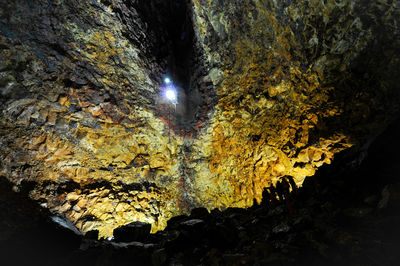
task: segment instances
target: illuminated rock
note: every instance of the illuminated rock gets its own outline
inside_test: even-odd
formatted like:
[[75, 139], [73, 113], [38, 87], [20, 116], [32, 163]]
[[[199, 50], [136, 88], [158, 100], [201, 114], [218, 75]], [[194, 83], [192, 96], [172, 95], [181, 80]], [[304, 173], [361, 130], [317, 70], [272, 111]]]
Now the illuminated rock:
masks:
[[[277, 1], [210, 1], [192, 0], [196, 52], [203, 63], [195, 66], [208, 70], [203, 74], [193, 72], [191, 81], [201, 87], [202, 100], [199, 117], [186, 132], [181, 128], [170, 104], [162, 101], [159, 94], [168, 54], [169, 36], [160, 27], [168, 20], [168, 1], [148, 1], [166, 8], [157, 19], [149, 20], [144, 11], [149, 6], [128, 5], [123, 1], [75, 2], [57, 1], [46, 7], [39, 1], [33, 1], [31, 6], [21, 0], [1, 4], [2, 10], [13, 10], [10, 21], [2, 11], [0, 42], [1, 99], [0, 140], [0, 175], [14, 183], [17, 191], [27, 181], [34, 182], [30, 197], [46, 205], [52, 212], [64, 215], [83, 232], [99, 230], [99, 237], [109, 237], [116, 227], [138, 221], [152, 224], [152, 232], [163, 229], [171, 217], [189, 212], [196, 207], [214, 208], [249, 207], [255, 201], [260, 202], [265, 188], [274, 185], [284, 176], [292, 176], [298, 187], [323, 164], [329, 164], [337, 153], [354, 145], [360, 147], [368, 142], [399, 110], [399, 35], [390, 33], [399, 31], [399, 10], [394, 1], [340, 1], [292, 1], [288, 3]], [[211, 89], [202, 88], [208, 83]]]

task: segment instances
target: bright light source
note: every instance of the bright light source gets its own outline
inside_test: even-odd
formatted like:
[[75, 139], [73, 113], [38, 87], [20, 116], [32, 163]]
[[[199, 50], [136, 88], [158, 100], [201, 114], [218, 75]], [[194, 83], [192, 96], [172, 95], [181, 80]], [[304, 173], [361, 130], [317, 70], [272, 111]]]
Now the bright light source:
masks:
[[177, 97], [175, 90], [171, 89], [173, 88], [168, 88], [165, 92], [165, 94], [166, 98], [172, 102], [172, 103], [176, 103]]
[[163, 97], [169, 101], [173, 104], [176, 105], [178, 100], [177, 90], [171, 79], [167, 76], [165, 76], [163, 80], [164, 80], [164, 83], [162, 87], [161, 88], [162, 97]]

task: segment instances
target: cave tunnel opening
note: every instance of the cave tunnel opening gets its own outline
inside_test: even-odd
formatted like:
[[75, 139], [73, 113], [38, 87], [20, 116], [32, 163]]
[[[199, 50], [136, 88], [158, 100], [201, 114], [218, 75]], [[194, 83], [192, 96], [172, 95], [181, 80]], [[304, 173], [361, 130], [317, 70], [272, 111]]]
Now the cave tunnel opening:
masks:
[[[165, 1], [155, 0], [140, 0], [135, 3], [136, 9], [143, 19], [148, 25], [148, 31], [153, 33], [154, 41], [152, 52], [162, 66], [163, 72], [158, 77], [162, 83], [167, 76], [174, 85], [177, 91], [178, 98], [176, 106], [171, 105], [170, 103], [161, 101], [160, 107], [156, 110], [156, 114], [165, 118], [168, 116], [168, 126], [177, 133], [181, 133], [186, 131], [194, 131], [194, 126], [200, 120], [204, 120], [206, 115], [205, 109], [209, 109], [203, 107], [208, 105], [203, 98], [204, 92], [203, 84], [198, 81], [202, 78], [204, 66], [199, 56], [199, 52], [196, 48], [196, 42], [192, 18], [192, 2], [189, 0], [169, 0]], [[198, 113], [202, 110], [202, 114]]]

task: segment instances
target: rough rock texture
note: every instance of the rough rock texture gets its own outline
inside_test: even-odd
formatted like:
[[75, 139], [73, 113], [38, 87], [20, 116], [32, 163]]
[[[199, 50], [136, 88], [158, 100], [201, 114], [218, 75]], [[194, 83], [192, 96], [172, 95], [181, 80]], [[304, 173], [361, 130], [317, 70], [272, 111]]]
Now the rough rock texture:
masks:
[[209, 166], [213, 173], [217, 173], [219, 182], [225, 181], [223, 187], [232, 189], [227, 193], [229, 205], [250, 206], [255, 198], [260, 202], [263, 188], [278, 181], [282, 176], [291, 175], [299, 186], [306, 176], [313, 175], [316, 168], [331, 161], [334, 154], [354, 144], [364, 143], [371, 133], [382, 127], [385, 119], [398, 109], [399, 98], [395, 94], [399, 78], [388, 73], [398, 73], [399, 63], [399, 52], [398, 3], [389, 1], [239, 1], [201, 1], [193, 1], [198, 41], [209, 63], [210, 71], [209, 75], [218, 90], [219, 101], [204, 139], [210, 148]]
[[146, 265], [316, 265], [351, 265], [376, 266], [397, 265], [400, 258], [398, 250], [400, 239], [400, 186], [398, 174], [400, 170], [397, 152], [400, 148], [400, 120], [389, 128], [368, 148], [368, 157], [356, 168], [350, 166], [351, 159], [357, 160], [357, 154], [348, 159], [341, 154], [335, 158], [332, 164], [321, 167], [314, 176], [306, 178], [303, 186], [282, 201], [264, 201], [247, 209], [237, 208], [228, 208], [224, 211], [214, 210], [210, 213], [204, 208], [192, 209], [190, 216], [178, 216], [169, 220], [166, 229], [153, 234], [148, 234], [149, 226], [138, 222], [117, 228], [114, 241], [96, 240], [96, 232], [90, 231], [83, 238], [45, 219], [44, 213], [46, 209], [38, 210], [38, 206], [32, 202], [28, 204], [22, 193], [14, 193], [5, 179], [0, 179], [0, 187], [10, 187], [0, 194], [0, 255], [3, 255], [2, 265]]
[[[354, 145], [360, 150], [365, 149], [373, 138], [399, 111], [400, 57], [399, 1], [275, 1], [269, 0], [223, 1], [124, 1], [37, 1], [19, 0], [0, 2], [0, 84], [1, 88], [0, 141], [0, 175], [15, 184], [14, 191], [29, 186], [31, 197], [52, 212], [66, 216], [84, 233], [97, 228], [101, 237], [111, 236], [115, 227], [137, 221], [151, 223], [153, 232], [164, 228], [168, 219], [201, 206], [208, 208], [247, 207], [261, 200], [264, 188], [282, 185], [282, 178], [291, 176], [297, 187], [320, 166], [331, 161], [336, 153]], [[195, 109], [194, 118], [180, 119], [171, 106], [160, 97], [162, 78], [168, 71], [181, 80], [184, 73], [191, 76], [180, 83], [188, 98], [196, 93], [202, 96], [195, 106], [180, 103], [179, 109]], [[169, 22], [178, 8], [185, 4], [192, 19], [194, 36], [191, 62], [178, 56], [176, 46], [181, 44], [177, 39], [176, 22]], [[182, 72], [188, 62], [194, 64], [190, 72]], [[189, 30], [185, 25], [181, 31], [186, 34]]]
[[16, 183], [16, 191], [23, 180], [37, 183], [30, 195], [53, 211], [64, 215], [73, 222], [84, 232], [99, 227], [102, 236], [109, 236], [117, 225], [137, 220], [154, 224], [155, 229], [163, 227], [167, 218], [175, 212], [178, 190], [174, 185], [178, 172], [178, 153], [176, 141], [170, 143], [163, 121], [151, 114], [158, 96], [158, 84], [154, 77], [156, 72], [159, 80], [161, 63], [157, 63], [152, 51], [154, 43], [145, 23], [128, 1], [115, 2], [107, 6], [96, 1], [62, 1], [47, 3], [40, 1], [2, 2], [2, 99], [1, 174]]

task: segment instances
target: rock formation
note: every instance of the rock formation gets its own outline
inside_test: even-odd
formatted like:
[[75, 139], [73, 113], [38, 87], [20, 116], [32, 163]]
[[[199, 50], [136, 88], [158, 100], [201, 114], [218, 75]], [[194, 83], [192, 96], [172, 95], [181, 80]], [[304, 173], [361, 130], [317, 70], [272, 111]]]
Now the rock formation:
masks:
[[[112, 0], [79, 1], [75, 0], [39, 1], [16, 0], [0, 2], [0, 178], [6, 178], [13, 183], [15, 192], [28, 187], [30, 197], [55, 214], [65, 216], [82, 232], [98, 229], [101, 237], [110, 237], [115, 227], [138, 221], [152, 224], [152, 233], [164, 228], [171, 217], [189, 212], [196, 207], [214, 208], [249, 207], [255, 202], [260, 203], [264, 189], [273, 187], [285, 177], [290, 175], [298, 186], [319, 167], [332, 161], [335, 154], [352, 146], [359, 151], [365, 150], [373, 139], [399, 112], [400, 56], [400, 5], [398, 1], [303, 0], [291, 1], [256, 0], [235, 1], [227, 0], [170, 0]], [[161, 97], [163, 77], [168, 74], [179, 87], [180, 101], [176, 108]]]

